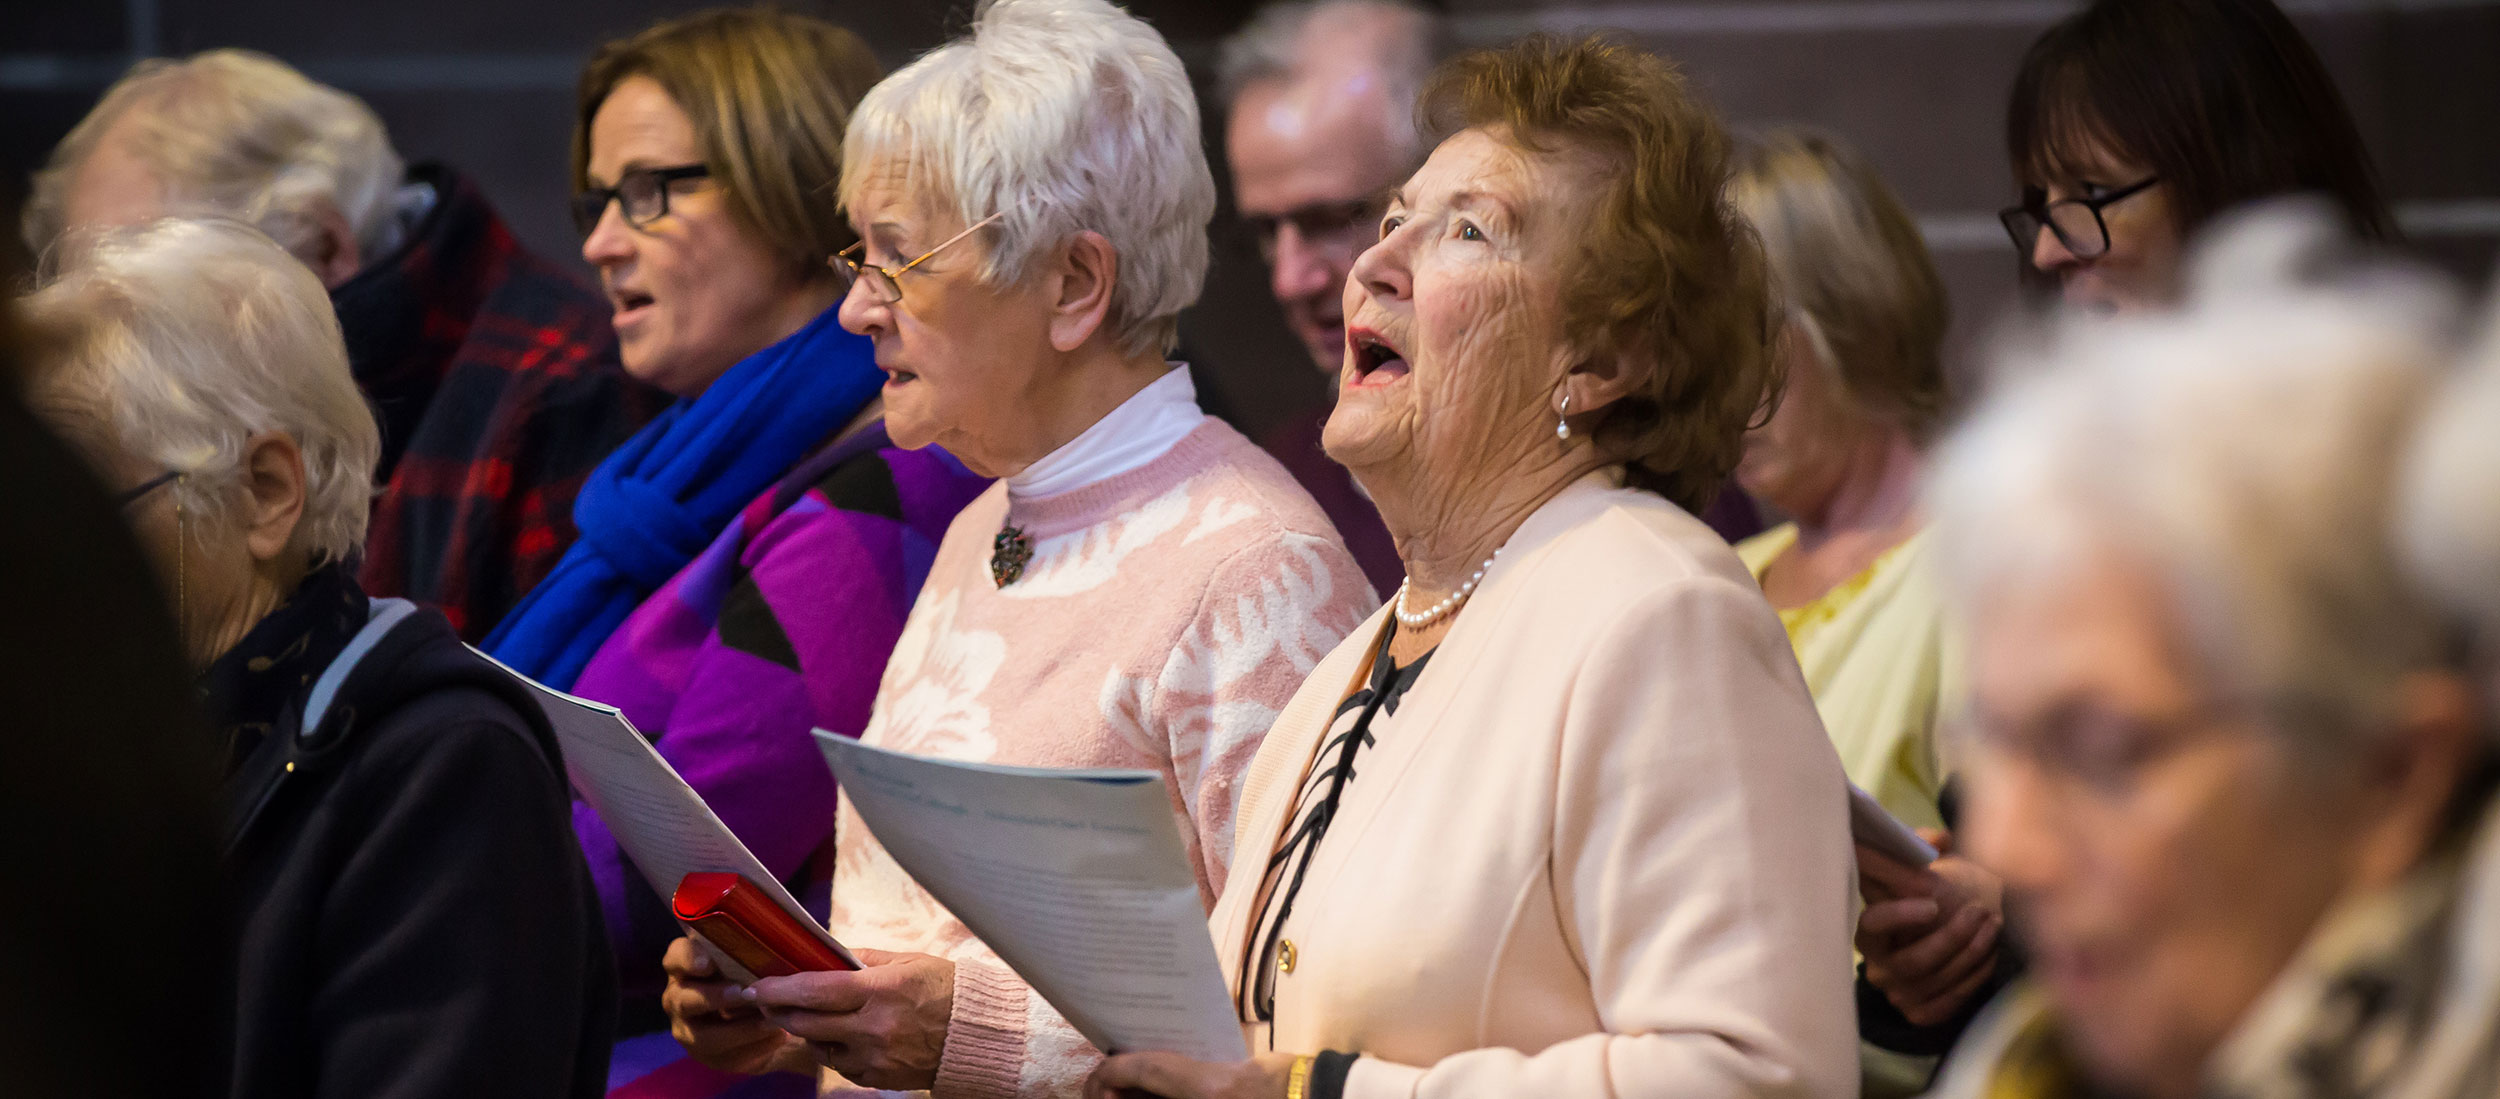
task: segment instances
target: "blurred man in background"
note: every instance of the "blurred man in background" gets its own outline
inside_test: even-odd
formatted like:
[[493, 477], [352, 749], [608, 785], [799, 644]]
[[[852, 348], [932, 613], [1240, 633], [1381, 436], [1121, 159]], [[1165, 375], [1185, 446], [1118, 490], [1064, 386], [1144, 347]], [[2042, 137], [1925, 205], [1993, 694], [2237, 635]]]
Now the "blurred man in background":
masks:
[[[1256, 233], [1269, 268], [1272, 290], [1292, 330], [1326, 378], [1333, 398], [1344, 344], [1343, 290], [1355, 258], [1375, 240], [1386, 196], [1419, 165], [1426, 150], [1413, 115], [1416, 92], [1443, 50], [1444, 29], [1438, 17], [1400, 0], [1286, 0], [1263, 7], [1221, 50], [1218, 84], [1228, 118], [1226, 142], [1237, 209]], [[1290, 420], [1265, 440], [1267, 447], [1321, 503], [1378, 592], [1394, 590], [1404, 573], [1375, 510], [1348, 473], [1320, 450], [1320, 429], [1330, 410], [1325, 406]]]
[[552, 566], [573, 539], [572, 500], [589, 470], [663, 403], [621, 372], [607, 302], [568, 272], [522, 248], [474, 183], [440, 164], [406, 167], [368, 106], [261, 54], [219, 49], [184, 59], [143, 61], [110, 88], [37, 173], [23, 222], [27, 242], [39, 257], [77, 243], [79, 229], [139, 223], [168, 215], [221, 215], [249, 222], [289, 249], [328, 285], [346, 338], [354, 375], [383, 425], [380, 485], [359, 580], [373, 596], [403, 596], [439, 607], [467, 639], [482, 637]]

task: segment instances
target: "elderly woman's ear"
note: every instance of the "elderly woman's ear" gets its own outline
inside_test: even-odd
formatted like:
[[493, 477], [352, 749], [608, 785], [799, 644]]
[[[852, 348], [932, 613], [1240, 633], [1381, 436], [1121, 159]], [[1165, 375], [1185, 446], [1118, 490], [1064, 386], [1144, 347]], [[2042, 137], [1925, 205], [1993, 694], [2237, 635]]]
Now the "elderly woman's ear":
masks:
[[1650, 355], [1633, 349], [1618, 348], [1598, 351], [1583, 358], [1566, 372], [1562, 381], [1547, 397], [1547, 403], [1556, 414], [1572, 420], [1610, 407], [1619, 401], [1645, 392], [1651, 383], [1656, 365]]
[[2468, 783], [2487, 748], [2475, 687], [2464, 677], [2444, 672], [2421, 671], [2408, 674], [2397, 688], [2390, 729], [2361, 759], [2367, 797], [2383, 810], [2357, 851], [2359, 880], [2378, 887], [2394, 882], [2419, 863], [2449, 826], [2461, 787]]
[[1056, 265], [1049, 273], [1051, 311], [1050, 332], [1052, 346], [1061, 353], [1073, 352], [1104, 327], [1118, 281], [1119, 259], [1115, 248], [1102, 233], [1086, 229], [1071, 236], [1060, 250]]
[[266, 563], [280, 560], [292, 551], [306, 502], [307, 480], [302, 454], [295, 440], [283, 431], [258, 432], [246, 440], [241, 466], [247, 496], [241, 518], [245, 543], [255, 562]]

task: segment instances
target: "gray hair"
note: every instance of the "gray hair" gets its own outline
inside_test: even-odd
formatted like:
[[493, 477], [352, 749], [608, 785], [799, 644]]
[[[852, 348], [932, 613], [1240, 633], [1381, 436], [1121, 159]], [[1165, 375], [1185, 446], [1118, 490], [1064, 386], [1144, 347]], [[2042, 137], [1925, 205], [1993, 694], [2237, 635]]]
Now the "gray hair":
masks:
[[2409, 452], [2396, 534], [2416, 578], [2447, 608], [2470, 619], [2487, 643], [2500, 642], [2500, 296], [2496, 296], [2490, 322], [2480, 345], [2426, 413]]
[[1199, 297], [1208, 261], [1206, 227], [1215, 207], [1214, 185], [1202, 146], [1199, 113], [1185, 69], [1151, 26], [1103, 0], [984, 0], [968, 34], [933, 50], [876, 85], [858, 104], [846, 137], [839, 188], [842, 205], [853, 206], [871, 169], [900, 167], [939, 204], [952, 204], [967, 226], [997, 214], [980, 278], [992, 287], [1021, 283], [1045, 254], [1082, 230], [1102, 233], [1119, 257], [1108, 326], [1126, 354], [1168, 352], [1177, 342], [1178, 314]]
[[361, 545], [366, 531], [381, 440], [377, 423], [350, 373], [338, 322], [326, 291], [311, 271], [259, 232], [234, 220], [163, 220], [105, 232], [27, 302], [35, 323], [62, 333], [61, 346], [29, 385], [29, 404], [66, 435], [97, 456], [124, 455], [186, 477], [170, 488], [209, 530], [226, 529], [246, 498], [241, 461], [248, 438], [260, 432], [282, 431], [297, 443], [305, 462], [306, 496], [295, 542], [319, 560], [347, 560]]
[[2400, 571], [2387, 520], [2402, 444], [2449, 358], [2453, 293], [2433, 276], [2395, 268], [2349, 269], [2328, 282], [2296, 275], [2316, 259], [2328, 233], [2316, 211], [2276, 209], [2223, 228], [2193, 263], [2187, 301], [2177, 313], [2121, 319], [2070, 318], [2044, 349], [2013, 357], [2001, 391], [1941, 447], [1927, 494], [1950, 598], [1965, 609], [2008, 587], [2049, 583], [2089, 556], [2108, 552], [2144, 567], [2171, 597], [2190, 649], [2220, 694], [2259, 702], [2315, 758], [2343, 758], [2389, 715], [2400, 677], [2441, 661], [2442, 628]]
[[1446, 24], [1439, 16], [1408, 0], [1279, 0], [1261, 7], [1241, 30], [1224, 40], [1218, 53], [1217, 86], [1221, 102], [1230, 105], [1254, 82], [1297, 79], [1309, 72], [1313, 47], [1358, 20], [1373, 20], [1389, 34], [1373, 36], [1378, 56], [1372, 60], [1384, 82], [1383, 91], [1392, 115], [1387, 121], [1392, 137], [1421, 143], [1412, 110], [1434, 65], [1452, 51]]
[[35, 178], [21, 223], [26, 241], [40, 255], [62, 235], [68, 191], [79, 168], [108, 130], [126, 117], [139, 128], [130, 150], [155, 172], [171, 212], [235, 218], [252, 224], [299, 257], [309, 257], [320, 232], [316, 204], [327, 202], [343, 217], [367, 258], [385, 251], [397, 229], [396, 198], [405, 168], [377, 116], [357, 98], [317, 83], [272, 57], [250, 51], [220, 48], [185, 59], [148, 59], [132, 67], [58, 145]]

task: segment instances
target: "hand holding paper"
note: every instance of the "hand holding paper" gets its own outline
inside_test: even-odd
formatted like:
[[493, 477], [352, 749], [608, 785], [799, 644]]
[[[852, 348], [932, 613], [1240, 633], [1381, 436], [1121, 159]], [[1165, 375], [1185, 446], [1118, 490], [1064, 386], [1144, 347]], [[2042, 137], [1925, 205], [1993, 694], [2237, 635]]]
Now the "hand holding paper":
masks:
[[921, 758], [885, 751], [819, 729], [817, 740], [853, 808], [893, 858], [1097, 1047], [1106, 1051], [1163, 1050], [1208, 1060], [1240, 1061], [1248, 1053], [1223, 985], [1196, 883], [1175, 826], [1169, 793], [1158, 775], [1144, 771], [1069, 771], [1006, 767]]
[[[856, 968], [858, 963], [815, 921], [615, 707], [559, 692], [503, 666], [535, 694], [559, 741], [571, 785], [583, 802], [595, 810], [660, 898], [672, 899], [688, 874], [722, 871], [742, 877], [820, 946]], [[723, 954], [724, 971], [742, 984], [756, 976]]]

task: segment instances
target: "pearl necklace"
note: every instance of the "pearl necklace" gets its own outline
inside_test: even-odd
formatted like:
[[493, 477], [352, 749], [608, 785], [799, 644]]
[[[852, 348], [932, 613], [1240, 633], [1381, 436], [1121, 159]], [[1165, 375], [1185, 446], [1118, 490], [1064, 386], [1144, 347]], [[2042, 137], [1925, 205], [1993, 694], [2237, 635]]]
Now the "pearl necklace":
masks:
[[1399, 624], [1409, 629], [1423, 629], [1451, 613], [1471, 595], [1500, 554], [1498, 549], [1477, 570], [1454, 591], [1440, 602], [1422, 612], [1410, 613], [1407, 608], [1407, 597], [1411, 578], [1402, 582], [1394, 600], [1393, 615]]

